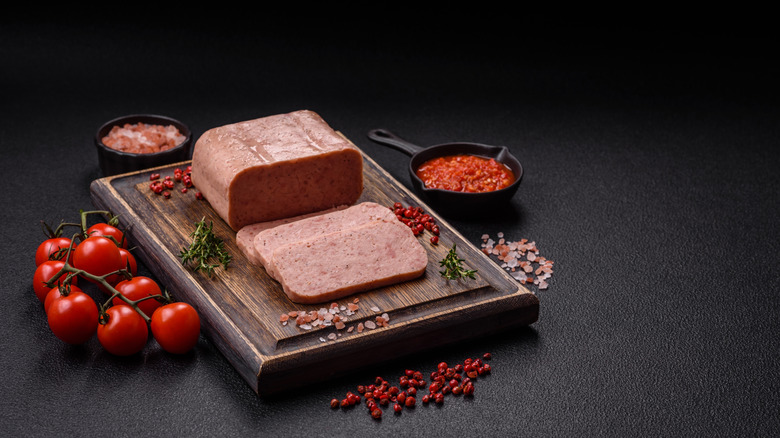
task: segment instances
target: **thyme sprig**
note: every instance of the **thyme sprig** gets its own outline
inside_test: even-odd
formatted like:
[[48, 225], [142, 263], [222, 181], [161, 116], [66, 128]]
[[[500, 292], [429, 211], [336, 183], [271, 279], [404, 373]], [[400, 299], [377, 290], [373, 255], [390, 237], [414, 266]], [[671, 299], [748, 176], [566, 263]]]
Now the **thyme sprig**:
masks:
[[464, 269], [461, 263], [465, 260], [459, 258], [456, 251], [456, 244], [454, 244], [444, 259], [440, 261], [440, 265], [446, 269], [440, 271], [441, 275], [449, 280], [454, 280], [465, 277], [475, 279], [475, 274], [479, 271]]
[[[204, 271], [210, 277], [214, 274], [214, 269], [220, 266], [227, 269], [232, 257], [225, 248], [224, 242], [213, 233], [213, 221], [207, 225], [204, 218], [200, 221], [195, 223], [196, 227], [194, 231], [189, 235], [194, 239], [190, 246], [181, 251], [180, 256], [183, 264], [187, 265], [196, 271]], [[218, 262], [212, 262], [215, 258]]]

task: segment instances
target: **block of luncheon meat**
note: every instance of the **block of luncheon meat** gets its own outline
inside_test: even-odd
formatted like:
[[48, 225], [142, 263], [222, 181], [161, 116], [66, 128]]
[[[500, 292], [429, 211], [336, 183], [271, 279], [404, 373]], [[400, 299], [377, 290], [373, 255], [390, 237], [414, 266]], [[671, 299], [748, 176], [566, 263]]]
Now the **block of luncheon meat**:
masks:
[[310, 217], [328, 213], [349, 207], [345, 205], [341, 205], [333, 208], [297, 216], [247, 225], [241, 228], [236, 234], [236, 242], [238, 247], [247, 257], [251, 263], [260, 265], [261, 264], [254, 246], [255, 236], [265, 230]]
[[343, 209], [332, 211], [325, 214], [316, 215], [265, 229], [257, 234], [254, 241], [254, 254], [257, 260], [272, 278], [277, 279], [277, 271], [273, 258], [274, 251], [278, 248], [285, 245], [314, 238], [323, 235], [353, 228], [375, 221], [391, 221], [395, 223], [399, 223], [393, 211], [387, 207], [373, 202], [365, 202]]
[[192, 182], [214, 209], [232, 229], [237, 231], [247, 225], [305, 214], [356, 202], [363, 190], [362, 168], [363, 164], [361, 153], [354, 145], [329, 126], [317, 113], [306, 109], [217, 127], [206, 131], [197, 141], [194, 147], [192, 161]]
[[356, 293], [413, 279], [424, 275], [428, 260], [426, 251], [409, 228], [396, 219], [392, 221], [374, 220], [353, 228], [349, 228], [281, 246], [275, 249], [272, 256], [277, 278], [289, 299], [295, 303], [310, 304], [328, 302]]

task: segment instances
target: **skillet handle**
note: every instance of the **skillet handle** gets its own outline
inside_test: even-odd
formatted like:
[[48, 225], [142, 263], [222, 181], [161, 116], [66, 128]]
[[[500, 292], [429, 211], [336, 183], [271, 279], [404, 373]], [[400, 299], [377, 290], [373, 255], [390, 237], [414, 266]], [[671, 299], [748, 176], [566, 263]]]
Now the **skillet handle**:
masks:
[[405, 153], [410, 156], [412, 156], [423, 149], [422, 147], [411, 143], [384, 129], [373, 129], [367, 134], [370, 140], [382, 145], [388, 146]]

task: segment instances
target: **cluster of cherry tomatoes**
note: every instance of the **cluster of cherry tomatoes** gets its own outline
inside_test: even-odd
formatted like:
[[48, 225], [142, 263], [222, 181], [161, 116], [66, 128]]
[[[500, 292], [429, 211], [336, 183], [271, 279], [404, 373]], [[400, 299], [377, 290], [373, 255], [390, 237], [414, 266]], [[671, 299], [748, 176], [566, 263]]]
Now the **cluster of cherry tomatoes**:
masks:
[[[186, 353], [194, 347], [200, 334], [200, 319], [196, 310], [186, 302], [173, 302], [154, 279], [137, 275], [137, 262], [128, 247], [124, 231], [119, 228], [114, 217], [105, 222], [101, 221], [87, 228], [85, 214], [106, 212], [82, 212], [81, 224], [63, 224], [38, 245], [35, 256], [36, 268], [33, 278], [33, 291], [44, 307], [50, 329], [56, 337], [69, 344], [84, 344], [97, 335], [99, 342], [106, 351], [119, 356], [127, 356], [140, 352], [148, 343], [150, 333], [163, 350], [177, 354]], [[62, 225], [79, 226], [79, 232], [70, 237], [61, 236]], [[86, 288], [96, 289], [96, 293], [106, 299], [99, 305]]]

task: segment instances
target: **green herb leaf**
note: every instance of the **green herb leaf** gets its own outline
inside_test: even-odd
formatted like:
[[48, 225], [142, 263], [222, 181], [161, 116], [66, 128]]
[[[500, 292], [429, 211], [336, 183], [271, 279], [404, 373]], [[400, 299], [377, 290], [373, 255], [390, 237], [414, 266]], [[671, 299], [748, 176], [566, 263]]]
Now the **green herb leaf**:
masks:
[[[207, 225], [204, 218], [195, 224], [196, 228], [190, 236], [194, 239], [191, 245], [180, 253], [181, 260], [184, 265], [188, 265], [196, 271], [204, 271], [210, 277], [214, 274], [214, 269], [220, 266], [227, 269], [232, 257], [226, 250], [224, 246], [224, 242], [213, 233], [213, 221]], [[212, 262], [215, 258], [218, 262]]]
[[479, 271], [475, 270], [468, 270], [463, 268], [462, 263], [464, 260], [459, 258], [456, 251], [456, 245], [454, 244], [444, 259], [440, 261], [440, 265], [446, 269], [440, 271], [441, 275], [449, 280], [452, 280], [462, 278], [470, 278], [475, 279], [475, 274]]

